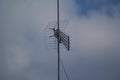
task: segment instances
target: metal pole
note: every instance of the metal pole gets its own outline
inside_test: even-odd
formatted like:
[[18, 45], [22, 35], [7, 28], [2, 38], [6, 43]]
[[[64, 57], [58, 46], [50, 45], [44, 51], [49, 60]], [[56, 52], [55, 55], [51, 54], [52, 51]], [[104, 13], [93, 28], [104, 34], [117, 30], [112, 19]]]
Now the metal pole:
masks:
[[59, 30], [59, 0], [57, 0], [57, 16], [58, 28]]
[[60, 80], [60, 50], [59, 37], [59, 0], [57, 0], [57, 23], [58, 35], [57, 41], [58, 43], [58, 51], [57, 49], [58, 55], [58, 80]]

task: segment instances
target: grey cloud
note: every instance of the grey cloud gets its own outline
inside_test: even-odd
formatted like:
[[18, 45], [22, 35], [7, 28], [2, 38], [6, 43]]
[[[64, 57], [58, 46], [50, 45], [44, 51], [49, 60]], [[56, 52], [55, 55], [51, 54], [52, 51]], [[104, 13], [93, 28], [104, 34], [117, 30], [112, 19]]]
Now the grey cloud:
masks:
[[[45, 47], [44, 40], [44, 36], [43, 38], [44, 33], [43, 31], [49, 21], [53, 21], [56, 20], [55, 14], [56, 16], [55, 0], [49, 2], [46, 0], [29, 0], [31, 1], [26, 0], [22, 1], [14, 0], [10, 1], [6, 0], [2, 1], [1, 0], [0, 11], [0, 18], [1, 16], [0, 23], [0, 38], [1, 36], [0, 45], [1, 43], [0, 50], [0, 79], [3, 80], [48, 80], [46, 79], [52, 80], [56, 80], [57, 78], [57, 57], [56, 50], [52, 51], [47, 50]], [[119, 65], [120, 49], [119, 51], [120, 44], [119, 29], [120, 31], [119, 14], [114, 14], [113, 18], [106, 16], [103, 12], [103, 14], [96, 12], [92, 12], [86, 17], [81, 17], [76, 15], [76, 7], [72, 1], [66, 0], [66, 2], [62, 1], [60, 2], [65, 4], [61, 7], [61, 15], [62, 19], [63, 17], [69, 20], [69, 24], [67, 25], [66, 32], [70, 34], [71, 42], [71, 48], [70, 52], [67, 52], [62, 46], [61, 50], [61, 57], [63, 60], [70, 79], [76, 80], [80, 79], [87, 80], [97, 80], [95, 79], [102, 80], [100, 79], [105, 80], [109, 79], [114, 80], [120, 79], [119, 76], [119, 71], [120, 63]], [[63, 71], [61, 69], [62, 73], [62, 79], [66, 79], [65, 78]], [[116, 8], [112, 8], [116, 10], [114, 11], [120, 10]]]
[[[45, 70], [44, 72], [44, 68], [48, 65], [44, 63], [48, 63], [50, 62], [45, 59], [46, 57], [47, 56], [51, 59], [47, 54], [47, 53], [44, 48], [43, 34], [42, 31], [45, 25], [42, 24], [47, 23], [47, 21], [55, 19], [54, 18], [54, 5], [47, 6], [50, 4], [44, 0], [39, 2], [39, 5], [37, 0], [35, 1], [21, 1], [11, 0], [13, 1], [5, 0], [7, 1], [3, 0], [5, 1], [1, 1], [0, 10], [1, 13], [0, 14], [1, 19], [0, 20], [0, 33], [1, 31], [0, 38], [1, 36], [0, 45], [1, 43], [0, 50], [0, 56], [1, 54], [0, 61], [1, 65], [0, 66], [0, 79], [3, 80], [27, 80], [25, 79], [33, 80], [33, 79], [37, 80], [41, 78], [42, 80], [46, 80], [48, 77], [49, 76], [52, 80], [52, 78], [46, 73], [50, 71]], [[41, 70], [39, 72], [38, 69], [40, 69], [35, 67], [39, 65], [40, 65]], [[49, 7], [50, 9], [51, 7], [51, 11], [48, 11]], [[51, 14], [47, 15], [48, 12]], [[50, 68], [48, 68], [48, 70], [52, 69]], [[42, 66], [43, 64], [44, 66], [44, 67]], [[35, 62], [36, 60], [36, 64]], [[53, 16], [50, 16], [51, 15]], [[32, 66], [34, 67], [31, 67]]]

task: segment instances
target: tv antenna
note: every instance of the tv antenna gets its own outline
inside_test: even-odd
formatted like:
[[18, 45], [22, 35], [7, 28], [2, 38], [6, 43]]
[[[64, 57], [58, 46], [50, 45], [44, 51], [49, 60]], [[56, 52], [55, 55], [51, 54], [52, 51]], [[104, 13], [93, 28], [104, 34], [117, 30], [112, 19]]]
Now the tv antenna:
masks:
[[51, 45], [54, 41], [52, 40], [56, 40], [57, 44], [57, 55], [58, 53], [57, 57], [58, 55], [57, 62], [58, 64], [57, 65], [58, 69], [57, 67], [58, 73], [58, 77], [57, 75], [58, 79], [59, 80], [60, 80], [60, 63], [61, 65], [62, 66], [65, 73], [66, 79], [69, 80], [69, 78], [66, 71], [63, 63], [60, 57], [60, 44], [63, 44], [69, 52], [70, 48], [70, 40], [68, 35], [62, 31], [61, 30], [61, 26], [64, 26], [65, 25], [67, 21], [63, 20], [64, 21], [60, 21], [59, 16], [59, 0], [57, 0], [57, 20], [58, 21], [49, 23], [45, 29], [45, 31], [46, 37], [45, 35], [46, 39], [47, 41], [48, 39], [48, 41]]

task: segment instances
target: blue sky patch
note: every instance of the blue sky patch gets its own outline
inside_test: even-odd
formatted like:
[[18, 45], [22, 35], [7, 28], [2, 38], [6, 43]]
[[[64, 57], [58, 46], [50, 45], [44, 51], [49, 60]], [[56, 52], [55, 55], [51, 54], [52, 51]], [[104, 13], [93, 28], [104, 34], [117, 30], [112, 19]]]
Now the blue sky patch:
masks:
[[101, 0], [100, 1], [98, 0], [75, 0], [75, 2], [78, 7], [79, 8], [78, 13], [80, 16], [83, 15], [84, 15], [84, 16], [88, 14], [89, 11], [100, 11], [103, 6], [109, 7], [107, 8], [110, 10], [106, 10], [106, 14], [109, 16], [112, 16], [113, 12], [113, 10], [109, 8], [112, 6], [115, 6], [119, 4], [120, 2], [120, 0], [103, 0], [105, 1]]

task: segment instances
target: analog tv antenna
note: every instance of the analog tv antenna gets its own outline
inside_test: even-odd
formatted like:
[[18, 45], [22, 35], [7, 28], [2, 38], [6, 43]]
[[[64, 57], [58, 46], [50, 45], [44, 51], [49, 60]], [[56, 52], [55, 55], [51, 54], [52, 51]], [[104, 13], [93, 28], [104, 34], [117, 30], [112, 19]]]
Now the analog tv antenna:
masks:
[[[47, 49], [57, 49], [57, 38], [55, 37], [54, 30], [57, 30], [57, 21], [51, 21], [53, 22], [49, 22], [47, 26], [45, 27], [44, 32], [44, 37], [45, 45]], [[68, 21], [66, 20], [60, 20], [59, 22], [59, 26], [60, 26], [59, 30], [62, 31], [63, 34], [65, 34], [65, 30], [66, 26], [68, 23]], [[66, 46], [65, 45], [65, 47], [66, 47]]]
[[58, 80], [60, 80], [60, 63], [61, 65], [62, 66], [66, 76], [66, 79], [69, 80], [69, 79], [64, 66], [62, 61], [60, 57], [60, 45], [64, 45], [68, 52], [70, 49], [70, 39], [68, 35], [63, 31], [62, 31], [61, 27], [66, 25], [67, 21], [64, 20], [62, 21], [59, 20], [59, 0], [57, 0], [57, 20], [58, 21], [49, 23], [45, 29], [45, 40], [48, 40], [45, 42], [48, 42], [48, 44], [53, 44], [54, 47], [54, 42], [56, 42], [57, 54], [58, 54], [57, 56], [58, 58], [57, 59], [58, 65], [57, 63], [58, 69]]

